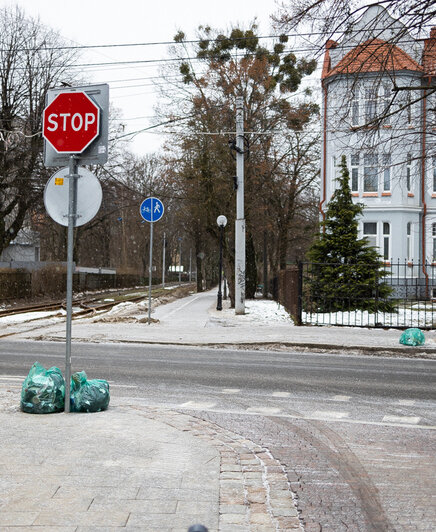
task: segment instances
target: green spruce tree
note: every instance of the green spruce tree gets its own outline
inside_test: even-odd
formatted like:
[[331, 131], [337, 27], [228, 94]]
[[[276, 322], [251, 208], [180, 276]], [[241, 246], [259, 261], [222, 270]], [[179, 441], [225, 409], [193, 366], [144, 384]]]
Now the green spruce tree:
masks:
[[318, 312], [346, 311], [359, 309], [371, 311], [394, 312], [393, 302], [387, 298], [393, 290], [382, 280], [387, 274], [376, 248], [369, 245], [367, 238], [358, 239], [358, 218], [363, 212], [363, 204], [353, 203], [349, 182], [349, 173], [346, 163], [346, 158], [342, 155], [341, 166], [341, 176], [337, 179], [339, 185], [328, 204], [325, 219], [321, 224], [322, 230], [313, 244], [308, 254], [309, 260], [313, 263], [308, 280], [311, 302]]

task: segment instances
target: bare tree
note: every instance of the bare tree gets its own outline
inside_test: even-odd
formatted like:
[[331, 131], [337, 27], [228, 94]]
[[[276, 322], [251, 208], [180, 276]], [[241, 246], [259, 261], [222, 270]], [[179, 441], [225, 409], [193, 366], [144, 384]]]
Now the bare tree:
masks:
[[[172, 130], [177, 132], [168, 145], [168, 150], [173, 156], [175, 179], [186, 198], [184, 207], [190, 214], [192, 234], [198, 247], [196, 255], [203, 254], [206, 240], [212, 238], [217, 249], [219, 234], [216, 218], [220, 213], [228, 217], [225, 247], [225, 266], [232, 293], [234, 272], [233, 233], [235, 209], [234, 186], [235, 164], [233, 154], [235, 122], [235, 100], [237, 96], [243, 96], [245, 111], [245, 147], [246, 289], [247, 297], [253, 297], [259, 280], [257, 264], [262, 255], [263, 243], [259, 235], [259, 215], [266, 214], [267, 206], [272, 204], [271, 195], [280, 194], [280, 201], [275, 206], [281, 210], [275, 216], [280, 217], [290, 204], [283, 196], [289, 191], [283, 183], [291, 176], [285, 167], [290, 158], [290, 145], [283, 141], [289, 132], [302, 129], [319, 109], [313, 103], [294, 96], [304, 76], [313, 72], [316, 63], [303, 58], [298, 59], [292, 51], [286, 49], [287, 37], [283, 36], [269, 47], [262, 45], [257, 35], [257, 29], [254, 24], [248, 29], [233, 28], [225, 34], [207, 27], [199, 28], [197, 44], [190, 43], [181, 31], [175, 38], [174, 56], [179, 59], [179, 79], [174, 83], [174, 72], [167, 78], [171, 87], [167, 92], [168, 108], [163, 111], [166, 119], [173, 119]], [[284, 216], [283, 234], [291, 229]], [[281, 242], [287, 253], [287, 237]]]
[[40, 200], [42, 188], [48, 175], [42, 164], [42, 148], [41, 125], [46, 93], [49, 88], [71, 80], [68, 72], [76, 53], [62, 48], [62, 39], [57, 33], [44, 27], [39, 21], [26, 17], [19, 7], [0, 9], [0, 253], [13, 240], [22, 226], [30, 210]]
[[[311, 35], [319, 45], [318, 52], [322, 54], [322, 48], [326, 40], [336, 38], [339, 34], [348, 33], [352, 28], [357, 20], [373, 2], [363, 2], [359, 0], [290, 0], [280, 2], [279, 12], [272, 17], [280, 31], [286, 32], [301, 28], [310, 29]], [[411, 0], [382, 0], [376, 3], [388, 10], [397, 20], [401, 20], [404, 26], [403, 30], [392, 35], [392, 43], [403, 36], [405, 31], [412, 32], [415, 37], [421, 37], [426, 34], [428, 24], [432, 24], [436, 15], [435, 4], [433, 0], [422, 0], [418, 2]], [[378, 28], [381, 33], [385, 28], [375, 25], [374, 28]]]

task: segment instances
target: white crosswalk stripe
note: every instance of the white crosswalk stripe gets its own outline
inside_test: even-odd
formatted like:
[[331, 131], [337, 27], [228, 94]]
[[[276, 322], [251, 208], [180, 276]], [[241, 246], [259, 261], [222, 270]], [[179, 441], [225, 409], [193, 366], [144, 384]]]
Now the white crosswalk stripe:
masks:
[[333, 402], [334, 401], [341, 402], [348, 402], [351, 398], [350, 396], [342, 395], [336, 395], [332, 397]]
[[276, 415], [280, 413], [282, 409], [271, 407], [250, 407], [246, 409], [247, 414], [248, 413], [258, 413], [262, 415]]
[[418, 424], [420, 420], [420, 417], [416, 416], [403, 416], [389, 415], [385, 415], [383, 418], [384, 423], [385, 422], [399, 423], [414, 424]]
[[211, 409], [216, 405], [215, 403], [203, 402], [189, 401], [179, 405], [179, 407], [184, 408], [190, 408], [196, 410], [206, 410]]
[[313, 413], [308, 416], [306, 416], [310, 419], [341, 419], [350, 417], [348, 412], [331, 411], [314, 411]]

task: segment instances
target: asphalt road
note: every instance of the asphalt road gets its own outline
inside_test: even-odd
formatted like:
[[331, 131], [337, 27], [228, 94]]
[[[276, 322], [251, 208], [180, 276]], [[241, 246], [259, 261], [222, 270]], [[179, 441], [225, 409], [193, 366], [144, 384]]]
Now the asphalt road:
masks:
[[[436, 361], [415, 359], [374, 357], [333, 354], [230, 350], [188, 347], [126, 344], [72, 344], [72, 361], [73, 371], [84, 369], [92, 377], [105, 378], [118, 385], [135, 385], [135, 395], [141, 396], [145, 390], [158, 387], [163, 384], [176, 390], [189, 387], [228, 388], [234, 387], [251, 393], [268, 391], [313, 394], [343, 393], [363, 397], [416, 400], [436, 400]], [[65, 348], [64, 343], [0, 340], [0, 375], [25, 375], [35, 359], [47, 366], [56, 365], [63, 369], [65, 362]]]
[[[436, 523], [436, 508], [433, 501], [436, 490], [436, 361], [415, 359], [284, 352], [249, 351], [141, 345], [73, 343], [72, 354], [73, 371], [85, 370], [90, 378], [105, 378], [111, 382], [111, 395], [144, 405], [174, 409], [211, 421], [265, 446], [284, 467], [296, 497], [306, 532], [320, 530], [405, 531], [433, 531]], [[61, 343], [25, 342], [0, 340], [0, 384], [18, 388], [35, 359], [47, 366], [56, 365], [63, 370], [66, 347]]]
[[[436, 426], [436, 361], [429, 360], [324, 354], [211, 349], [174, 346], [75, 343], [72, 348], [72, 371], [85, 370], [89, 378], [104, 378], [110, 382], [112, 395], [130, 398], [147, 405], [252, 415], [259, 412], [272, 415], [327, 420], [340, 419], [347, 423], [368, 423], [429, 427]], [[53, 342], [32, 342], [0, 341], [0, 381], [8, 382], [9, 375], [17, 387], [35, 360], [47, 367], [54, 365], [64, 369], [65, 363], [64, 344]]]

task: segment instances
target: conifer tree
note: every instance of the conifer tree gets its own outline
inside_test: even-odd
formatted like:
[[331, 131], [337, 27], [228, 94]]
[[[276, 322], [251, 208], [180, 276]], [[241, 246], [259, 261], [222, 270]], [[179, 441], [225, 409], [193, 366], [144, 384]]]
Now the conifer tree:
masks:
[[349, 173], [346, 163], [346, 158], [342, 155], [341, 166], [341, 175], [337, 179], [339, 185], [328, 204], [325, 220], [321, 224], [322, 230], [313, 244], [308, 254], [309, 260], [313, 263], [309, 280], [311, 300], [318, 310], [322, 312], [355, 310], [359, 309], [372, 311], [393, 312], [393, 301], [387, 299], [393, 290], [382, 280], [387, 274], [376, 248], [369, 245], [367, 238], [358, 238], [358, 218], [363, 212], [363, 204], [353, 203], [349, 182]]

